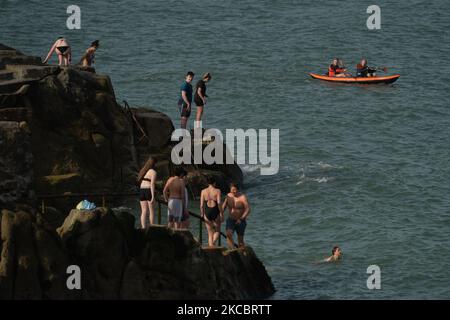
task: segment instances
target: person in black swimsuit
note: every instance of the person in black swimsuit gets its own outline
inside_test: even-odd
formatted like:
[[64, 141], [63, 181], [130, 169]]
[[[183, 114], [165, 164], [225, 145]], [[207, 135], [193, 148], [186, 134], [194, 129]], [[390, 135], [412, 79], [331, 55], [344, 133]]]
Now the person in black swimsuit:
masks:
[[208, 233], [208, 246], [214, 246], [219, 238], [220, 234], [220, 226], [223, 221], [223, 214], [221, 208], [221, 193], [220, 189], [216, 188], [215, 179], [211, 176], [207, 178], [208, 187], [201, 191], [200, 208]]
[[194, 100], [195, 104], [197, 105], [196, 126], [197, 128], [200, 127], [200, 122], [202, 117], [203, 111], [203, 109], [206, 104], [206, 97], [208, 97], [206, 94], [206, 83], [212, 79], [211, 74], [208, 72], [203, 75], [202, 79], [197, 82], [195, 91]]
[[140, 171], [138, 175], [137, 182], [140, 188], [139, 191], [139, 197], [141, 209], [141, 226], [144, 230], [146, 227], [147, 216], [149, 213], [149, 219], [150, 225], [154, 225], [154, 214], [155, 192], [155, 185], [157, 174], [154, 169], [157, 161], [153, 158], [149, 158], [142, 169]]

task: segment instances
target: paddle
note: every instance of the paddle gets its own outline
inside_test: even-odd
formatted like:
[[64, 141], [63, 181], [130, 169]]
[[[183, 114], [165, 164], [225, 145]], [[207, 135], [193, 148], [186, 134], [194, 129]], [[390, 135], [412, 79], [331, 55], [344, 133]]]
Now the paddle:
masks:
[[386, 73], [388, 71], [387, 67], [377, 67], [375, 68], [378, 72], [378, 70], [382, 71]]

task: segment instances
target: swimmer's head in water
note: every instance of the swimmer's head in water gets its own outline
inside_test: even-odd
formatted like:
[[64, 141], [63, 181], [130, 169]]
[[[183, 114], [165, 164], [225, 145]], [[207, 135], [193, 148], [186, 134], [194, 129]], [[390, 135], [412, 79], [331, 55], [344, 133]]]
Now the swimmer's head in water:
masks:
[[342, 253], [341, 249], [337, 246], [335, 246], [334, 248], [333, 246], [332, 252], [332, 256], [339, 257], [343, 254]]
[[187, 71], [186, 78], [186, 82], [189, 83], [193, 80], [195, 74], [191, 71], [189, 71], [188, 73]]

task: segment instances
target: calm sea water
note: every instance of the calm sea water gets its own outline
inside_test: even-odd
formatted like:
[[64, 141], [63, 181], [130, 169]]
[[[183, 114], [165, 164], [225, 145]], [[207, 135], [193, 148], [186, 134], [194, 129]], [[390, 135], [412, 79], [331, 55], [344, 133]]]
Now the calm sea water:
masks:
[[[247, 191], [253, 208], [246, 237], [266, 266], [278, 290], [273, 299], [426, 298], [450, 298], [450, 167], [450, 128], [449, 94], [450, 72], [447, 57], [450, 50], [450, 5], [448, 1], [375, 1], [381, 7], [382, 30], [368, 31], [366, 7], [374, 3], [365, 1], [205, 1], [55, 1], [51, 2], [0, 0], [1, 42], [31, 54], [44, 56], [57, 35], [64, 35], [71, 41], [76, 61], [92, 40], [101, 39], [101, 48], [97, 54], [97, 71], [111, 75], [119, 102], [125, 98], [133, 105], [148, 106], [169, 114], [178, 126], [178, 112], [175, 104], [180, 84], [186, 71], [211, 72], [214, 77], [208, 88], [209, 104], [206, 109], [205, 126], [220, 128], [280, 128], [280, 172], [274, 176], [260, 176], [258, 166], [245, 166]], [[389, 66], [389, 73], [401, 73], [401, 78], [392, 86], [352, 86], [327, 84], [309, 78], [307, 72], [323, 72], [333, 56], [341, 57], [351, 69], [362, 56], [367, 57], [372, 65]], [[82, 30], [65, 29], [66, 7], [76, 2], [82, 9]], [[381, 268], [382, 289], [371, 291], [366, 288], [366, 268], [373, 263]], [[317, 266], [314, 262], [326, 256], [336, 243], [342, 247], [344, 258], [341, 263]]]

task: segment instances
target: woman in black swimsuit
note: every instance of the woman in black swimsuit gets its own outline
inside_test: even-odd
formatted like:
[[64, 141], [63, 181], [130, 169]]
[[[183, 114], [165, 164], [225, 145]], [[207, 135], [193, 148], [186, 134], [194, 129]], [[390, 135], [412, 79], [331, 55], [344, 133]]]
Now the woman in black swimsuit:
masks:
[[55, 42], [51, 48], [48, 54], [44, 60], [43, 63], [47, 63], [54, 51], [55, 52], [56, 52], [58, 56], [59, 61], [59, 65], [67, 66], [70, 65], [71, 61], [71, 49], [69, 44], [67, 40], [63, 37], [59, 37]]
[[220, 226], [223, 221], [223, 214], [221, 210], [221, 191], [216, 187], [214, 177], [207, 177], [208, 187], [202, 190], [201, 194], [200, 205], [200, 209], [205, 222], [206, 227], [208, 232], [208, 246], [214, 246], [219, 238], [220, 234]]
[[153, 158], [149, 158], [142, 169], [140, 171], [138, 175], [137, 181], [140, 188], [139, 197], [141, 208], [141, 226], [143, 229], [146, 228], [147, 214], [149, 214], [150, 225], [154, 225], [154, 213], [155, 191], [155, 182], [157, 177], [157, 173], [154, 169], [157, 161]]
[[206, 97], [208, 97], [206, 94], [206, 83], [212, 79], [211, 74], [208, 72], [203, 75], [202, 79], [197, 82], [195, 91], [194, 100], [195, 104], [197, 105], [196, 126], [196, 127], [200, 127], [200, 123], [202, 116], [203, 112], [203, 108], [206, 104]]

